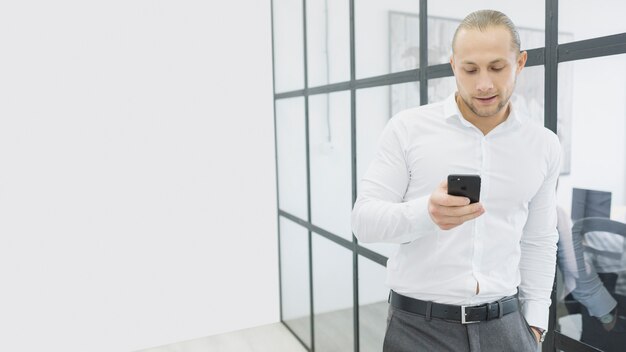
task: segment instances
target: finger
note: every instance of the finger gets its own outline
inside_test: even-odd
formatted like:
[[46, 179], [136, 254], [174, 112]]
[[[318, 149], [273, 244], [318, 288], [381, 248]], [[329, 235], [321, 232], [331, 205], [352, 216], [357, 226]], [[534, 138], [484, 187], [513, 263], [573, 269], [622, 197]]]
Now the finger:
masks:
[[460, 206], [438, 206], [441, 208], [437, 211], [439, 215], [443, 216], [452, 217], [460, 217], [480, 211], [483, 207], [481, 203], [475, 203], [470, 205]]
[[479, 210], [466, 214], [462, 216], [440, 216], [438, 219], [440, 224], [445, 225], [455, 225], [457, 226], [466, 222], [474, 219], [485, 213], [484, 208], [480, 208]]
[[453, 196], [448, 194], [447, 181], [443, 181], [440, 185], [431, 196], [431, 199], [434, 204], [445, 206], [464, 206], [470, 204], [469, 198], [460, 196]]
[[461, 218], [462, 223], [472, 220], [480, 216], [485, 212], [484, 208], [477, 211], [466, 215], [462, 217]]
[[456, 196], [448, 195], [446, 190], [446, 194], [439, 195], [441, 196], [436, 198], [437, 204], [444, 206], [451, 207], [456, 207], [465, 206], [470, 204], [470, 199], [466, 197], [460, 196]]

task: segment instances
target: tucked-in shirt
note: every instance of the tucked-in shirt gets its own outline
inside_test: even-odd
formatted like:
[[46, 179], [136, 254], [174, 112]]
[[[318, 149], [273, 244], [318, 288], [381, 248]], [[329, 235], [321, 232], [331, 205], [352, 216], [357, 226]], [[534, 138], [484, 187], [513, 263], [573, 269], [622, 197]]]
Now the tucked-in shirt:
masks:
[[[473, 305], [494, 301], [519, 291], [523, 314], [530, 325], [547, 329], [551, 291], [555, 272], [557, 234], [556, 197], [555, 189], [560, 167], [560, 145], [555, 133], [517, 113], [513, 104], [507, 119], [485, 135], [475, 126], [464, 119], [458, 108], [454, 94], [444, 101], [403, 111], [392, 117], [383, 130], [375, 157], [360, 182], [359, 193], [352, 212], [352, 230], [359, 241], [366, 243], [383, 242], [400, 244], [398, 250], [387, 262], [387, 285], [399, 294], [418, 299], [456, 305]], [[481, 177], [480, 200], [486, 212], [479, 217], [450, 230], [441, 230], [431, 218], [427, 209], [430, 195], [449, 174], [475, 174]]]

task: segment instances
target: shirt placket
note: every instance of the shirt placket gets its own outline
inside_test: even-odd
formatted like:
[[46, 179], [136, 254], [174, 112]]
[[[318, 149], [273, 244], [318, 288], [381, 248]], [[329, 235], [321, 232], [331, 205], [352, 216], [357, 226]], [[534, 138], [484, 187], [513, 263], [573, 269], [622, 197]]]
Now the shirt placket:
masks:
[[[482, 276], [482, 259], [484, 252], [485, 229], [484, 216], [480, 216], [475, 219], [473, 226], [473, 240], [472, 273], [479, 285], [480, 293], [483, 293], [486, 287], [483, 284], [485, 280], [481, 280]], [[490, 151], [489, 146], [489, 138], [481, 134], [479, 138], [479, 149], [480, 157], [479, 174], [481, 177], [481, 202], [486, 198], [490, 183], [489, 176]], [[475, 301], [480, 301], [477, 295], [473, 297], [477, 300]]]

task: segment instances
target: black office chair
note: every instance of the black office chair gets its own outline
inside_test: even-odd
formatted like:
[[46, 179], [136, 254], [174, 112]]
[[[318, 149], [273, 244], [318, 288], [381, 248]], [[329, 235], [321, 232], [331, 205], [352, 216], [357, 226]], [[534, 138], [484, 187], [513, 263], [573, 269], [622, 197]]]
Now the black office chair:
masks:
[[[621, 352], [626, 351], [626, 321], [621, 317], [612, 331], [607, 332], [597, 318], [591, 316], [586, 308], [581, 305], [580, 310], [582, 317], [582, 332], [581, 341], [608, 352], [617, 351]], [[587, 245], [588, 241], [585, 240], [585, 235], [590, 232], [605, 232], [626, 237], [626, 224], [605, 218], [597, 217], [588, 217], [577, 220], [574, 224], [572, 230], [572, 237], [575, 251], [583, 250], [588, 253], [588, 260], [592, 260], [591, 264], [597, 269], [596, 261], [597, 255], [602, 254], [602, 251], [591, 247]], [[618, 303], [618, 316], [626, 316], [626, 296], [616, 293], [616, 282], [618, 277], [618, 273], [608, 272], [599, 272], [598, 276], [608, 291], [615, 299]]]

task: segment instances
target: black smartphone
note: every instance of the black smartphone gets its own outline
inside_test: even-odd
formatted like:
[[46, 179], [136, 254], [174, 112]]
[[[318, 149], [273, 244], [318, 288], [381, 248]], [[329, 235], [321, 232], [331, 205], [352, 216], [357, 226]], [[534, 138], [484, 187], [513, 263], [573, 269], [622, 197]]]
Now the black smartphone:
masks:
[[479, 202], [480, 198], [481, 179], [479, 175], [457, 174], [453, 174], [448, 176], [448, 194], [456, 196], [462, 196], [466, 197], [470, 199], [470, 204]]

